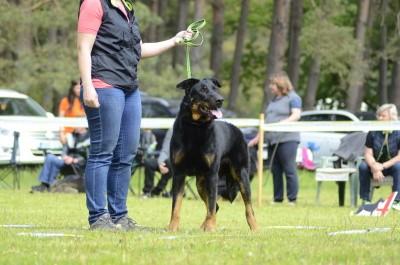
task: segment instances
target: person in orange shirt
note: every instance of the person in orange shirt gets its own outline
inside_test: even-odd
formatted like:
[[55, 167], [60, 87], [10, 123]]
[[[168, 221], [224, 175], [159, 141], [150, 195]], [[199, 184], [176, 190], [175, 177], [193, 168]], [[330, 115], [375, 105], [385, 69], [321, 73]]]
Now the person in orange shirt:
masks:
[[[68, 95], [61, 99], [59, 106], [59, 117], [85, 117], [85, 112], [82, 103], [80, 99], [80, 93], [81, 87], [78, 81], [73, 80], [69, 89]], [[72, 133], [76, 130], [71, 127], [66, 127], [61, 130], [60, 135], [60, 140], [63, 145], [67, 142], [67, 133]]]

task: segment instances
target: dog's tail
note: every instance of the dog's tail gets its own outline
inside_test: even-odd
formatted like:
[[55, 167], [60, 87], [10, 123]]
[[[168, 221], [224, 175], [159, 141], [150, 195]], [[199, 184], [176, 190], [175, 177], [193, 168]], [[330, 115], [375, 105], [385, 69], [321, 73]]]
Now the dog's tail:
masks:
[[239, 191], [239, 187], [238, 186], [237, 181], [234, 180], [231, 174], [228, 174], [226, 177], [226, 198], [224, 198], [228, 200], [232, 203], [236, 197]]
[[228, 200], [232, 203], [233, 201], [236, 197], [239, 191], [239, 187], [238, 186], [237, 181], [235, 181], [230, 171], [229, 166], [225, 165], [222, 165], [221, 168], [219, 178], [218, 190], [218, 194], [224, 199]]

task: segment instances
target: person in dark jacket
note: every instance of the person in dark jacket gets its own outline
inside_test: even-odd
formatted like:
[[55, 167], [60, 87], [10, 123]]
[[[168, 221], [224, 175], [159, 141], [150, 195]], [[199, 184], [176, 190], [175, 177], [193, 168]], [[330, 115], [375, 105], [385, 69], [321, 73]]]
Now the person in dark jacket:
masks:
[[[143, 190], [143, 198], [155, 196], [159, 196], [163, 192], [172, 176], [171, 171], [171, 167], [169, 159], [170, 145], [173, 130], [171, 127], [167, 132], [163, 140], [163, 144], [158, 157], [149, 157], [144, 160], [145, 176], [145, 184]], [[153, 187], [154, 181], [155, 172], [161, 172], [161, 178], [155, 187]], [[169, 197], [169, 191], [163, 194], [165, 197]]]
[[140, 59], [158, 55], [182, 42], [184, 38], [192, 36], [190, 32], [183, 31], [168, 40], [154, 43], [143, 43], [139, 31], [139, 26], [135, 13], [133, 0], [81, 0], [79, 15], [77, 40], [78, 48], [78, 60], [81, 77], [82, 96], [87, 117], [91, 142], [90, 152], [85, 173], [87, 206], [89, 213], [89, 219], [90, 229], [126, 230], [135, 229], [137, 224], [133, 219], [129, 218], [126, 203], [131, 172], [131, 167], [139, 142], [141, 115], [141, 101], [138, 87], [137, 68]]
[[[360, 194], [363, 204], [370, 201], [370, 189], [371, 179], [382, 181], [385, 177], [389, 175], [393, 177], [393, 182], [392, 191], [397, 191], [398, 193], [392, 206], [395, 210], [400, 210], [400, 131], [397, 130], [393, 131], [372, 131], [368, 132], [365, 144], [364, 161], [360, 163], [359, 168]], [[391, 121], [398, 120], [398, 114], [396, 106], [393, 104], [384, 104], [376, 111], [377, 119], [381, 121]]]

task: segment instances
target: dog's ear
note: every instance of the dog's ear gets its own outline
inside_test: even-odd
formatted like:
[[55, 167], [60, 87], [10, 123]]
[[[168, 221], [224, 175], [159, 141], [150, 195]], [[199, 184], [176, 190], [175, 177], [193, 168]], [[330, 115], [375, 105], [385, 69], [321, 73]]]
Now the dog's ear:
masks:
[[178, 83], [176, 87], [182, 89], [186, 90], [192, 87], [192, 86], [200, 81], [199, 79], [191, 78], [189, 79], [187, 79], [179, 83]]
[[220, 88], [221, 88], [221, 85], [219, 81], [215, 78], [210, 78], [211, 82], [216, 86]]

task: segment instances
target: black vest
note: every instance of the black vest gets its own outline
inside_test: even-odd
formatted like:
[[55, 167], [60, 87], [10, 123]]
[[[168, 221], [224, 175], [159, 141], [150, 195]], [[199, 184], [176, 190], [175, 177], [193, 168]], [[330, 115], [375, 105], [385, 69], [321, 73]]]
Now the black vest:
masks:
[[133, 12], [128, 11], [129, 23], [122, 11], [112, 5], [110, 0], [100, 0], [103, 10], [103, 14], [102, 23], [97, 34], [91, 53], [92, 67], [91, 66], [92, 78], [99, 79], [111, 85], [130, 90], [137, 89], [138, 85], [137, 76], [137, 66], [139, 62], [141, 54], [141, 48], [140, 44], [141, 40], [138, 24]]

